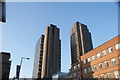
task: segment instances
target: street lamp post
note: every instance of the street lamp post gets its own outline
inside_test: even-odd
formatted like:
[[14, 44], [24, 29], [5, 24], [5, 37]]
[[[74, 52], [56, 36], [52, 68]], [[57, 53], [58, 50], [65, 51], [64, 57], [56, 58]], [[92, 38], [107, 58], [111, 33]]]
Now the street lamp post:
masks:
[[20, 65], [17, 65], [16, 76], [17, 79], [19, 80], [20, 72], [22, 64], [23, 59], [25, 59], [29, 60], [31, 58], [22, 57], [20, 63]]
[[20, 62], [20, 66], [22, 66], [22, 62], [24, 58], [25, 59], [29, 60], [31, 58], [22, 57]]

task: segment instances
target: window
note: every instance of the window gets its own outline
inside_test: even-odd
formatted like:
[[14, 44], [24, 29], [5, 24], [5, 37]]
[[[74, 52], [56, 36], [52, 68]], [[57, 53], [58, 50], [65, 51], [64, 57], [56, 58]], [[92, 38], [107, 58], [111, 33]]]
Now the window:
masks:
[[120, 43], [119, 43], [115, 45], [116, 50], [120, 49]]
[[111, 46], [109, 49], [108, 47], [108, 52], [111, 53], [113, 52], [113, 50]]
[[104, 64], [105, 67], [109, 67], [108, 61], [105, 61]]
[[74, 66], [74, 70], [75, 69], [78, 67]]
[[87, 69], [85, 67], [84, 72], [84, 74], [87, 74]]
[[87, 61], [90, 62], [90, 58], [88, 58]]
[[93, 80], [98, 80], [98, 77], [96, 76], [95, 75]]
[[102, 73], [100, 76], [100, 80], [104, 80], [104, 75]]
[[119, 62], [120, 60], [120, 56], [118, 56]]
[[94, 78], [97, 78], [97, 76], [94, 76]]
[[115, 66], [116, 65], [116, 61], [114, 57], [113, 59], [111, 59], [112, 66]]
[[85, 59], [83, 63], [86, 64], [86, 60]]
[[96, 65], [94, 65], [93, 68], [94, 71], [98, 70], [96, 69]]
[[72, 74], [75, 76], [73, 77], [76, 77], [76, 73]]
[[118, 71], [114, 71], [114, 74], [115, 78], [120, 78]]
[[92, 60], [95, 60], [95, 58], [96, 57], [92, 56]]
[[95, 54], [97, 55], [97, 58], [100, 58], [100, 53]]
[[91, 73], [92, 71], [91, 67], [88, 67], [88, 73]]
[[103, 69], [102, 68], [102, 63], [99, 63], [98, 66], [99, 70]]
[[107, 73], [106, 76], [107, 78], [111, 78], [111, 77], [110, 73]]
[[78, 67], [80, 67], [80, 64], [78, 64]]
[[103, 57], [104, 56], [106, 55], [106, 51], [104, 49], [102, 52]]

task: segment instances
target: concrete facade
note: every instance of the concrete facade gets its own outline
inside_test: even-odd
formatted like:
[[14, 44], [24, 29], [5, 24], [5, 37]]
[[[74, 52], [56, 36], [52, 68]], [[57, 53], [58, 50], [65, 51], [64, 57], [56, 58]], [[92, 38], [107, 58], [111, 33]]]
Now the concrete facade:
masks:
[[42, 39], [38, 40], [37, 46], [36, 44], [36, 49], [34, 63], [33, 74], [33, 78], [47, 78], [51, 79], [50, 78], [52, 79], [52, 75], [61, 71], [61, 43], [60, 36], [60, 32], [59, 27], [58, 29], [55, 25], [51, 24], [49, 27], [48, 25], [45, 31], [45, 35], [40, 38]]
[[87, 26], [78, 22], [76, 22], [73, 26], [70, 32], [70, 38], [71, 52], [71, 58], [72, 62], [71, 60], [72, 64], [73, 64], [77, 62], [78, 62], [80, 56], [81, 56], [93, 49], [92, 41], [91, 36], [91, 34], [87, 28]]
[[35, 55], [34, 62], [33, 72], [32, 77], [35, 78], [41, 78], [41, 74], [42, 66], [43, 52], [44, 39], [44, 35], [41, 35], [41, 36], [36, 45]]
[[110, 79], [115, 80], [115, 78], [120, 78], [120, 40], [119, 42], [120, 38], [120, 35], [119, 35], [103, 44], [99, 46], [87, 53], [80, 57], [79, 56], [79, 61], [77, 62], [78, 63], [72, 64], [72, 71], [71, 69], [72, 77], [75, 78], [82, 78], [80, 77], [87, 79], [85, 80], [90, 80], [90, 78], [94, 78], [102, 80], [106, 80]]
[[45, 34], [44, 45], [43, 56], [42, 71], [41, 78], [52, 78], [52, 75], [61, 71], [61, 42], [59, 34], [60, 36], [59, 32], [60, 33], [59, 27], [58, 29], [54, 24], [53, 26], [52, 24], [46, 28]]

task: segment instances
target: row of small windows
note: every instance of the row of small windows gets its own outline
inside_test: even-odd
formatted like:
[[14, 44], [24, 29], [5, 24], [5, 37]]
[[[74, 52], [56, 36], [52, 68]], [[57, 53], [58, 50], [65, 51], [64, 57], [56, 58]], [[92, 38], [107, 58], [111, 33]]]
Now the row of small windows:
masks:
[[[112, 73], [113, 73], [114, 76], [114, 78], [120, 78], [120, 74], [119, 73], [118, 70], [116, 70], [112, 72], [108, 72], [104, 74], [96, 75], [93, 77], [94, 79], [92, 79], [92, 77], [85, 77], [85, 80], [91, 80], [92, 79], [92, 80], [98, 80], [99, 79], [99, 80], [106, 80], [107, 77], [107, 80], [113, 80], [112, 78], [113, 78]], [[76, 76], [77, 75], [77, 73], [74, 73], [74, 76]], [[100, 76], [100, 77], [97, 77]], [[116, 80], [114, 79], [114, 80]]]
[[[85, 60], [84, 59], [83, 64], [87, 64], [86, 63], [91, 61], [90, 58], [91, 57], [87, 58], [87, 60]], [[119, 43], [115, 45], [116, 50], [120, 49], [120, 43]], [[112, 53], [113, 51], [112, 47], [109, 47], [108, 50], [109, 53]], [[102, 53], [103, 56], [107, 55], [106, 54], [106, 50], [103, 50]], [[96, 57], [99, 58], [101, 57], [99, 52], [98, 54], [97, 52]], [[91, 56], [92, 61], [96, 60], [95, 59], [95, 56]]]
[[74, 69], [76, 69], [80, 67], [80, 64], [79, 64], [75, 66], [74, 65]]
[[[115, 79], [116, 78], [120, 78], [120, 76], [118, 70], [117, 70], [113, 72], [114, 74]], [[111, 73], [106, 73], [106, 78], [112, 78], [111, 75]], [[104, 80], [104, 74], [100, 74], [100, 80]], [[98, 78], [98, 76], [94, 76], [94, 78]]]
[[[116, 59], [114, 58], [110, 60], [112, 61], [111, 62], [112, 66], [115, 66], [116, 64]], [[109, 65], [108, 61], [104, 61], [104, 66], [105, 68], [109, 67]], [[76, 69], [80, 67], [80, 64], [78, 64], [73, 67], [75, 69]], [[102, 67], [102, 63], [99, 63], [98, 65], [100, 70]], [[98, 70], [96, 69], [96, 65], [94, 65], [93, 68], [94, 71]], [[120, 61], [120, 56], [118, 56], [118, 60]]]
[[[97, 71], [97, 69], [96, 65], [91, 66], [93, 67], [91, 69], [91, 67], [85, 68], [84, 69], [84, 74], [91, 73], [92, 71], [92, 69], [93, 68], [93, 71]], [[113, 67], [114, 66], [116, 65], [116, 61], [115, 58], [113, 58], [110, 60]], [[109, 65], [108, 61], [104, 61], [104, 66], [105, 68], [109, 67]], [[102, 63], [99, 63], [98, 66], [98, 70], [101, 70], [103, 68]], [[120, 62], [120, 56], [118, 57], [119, 59]]]

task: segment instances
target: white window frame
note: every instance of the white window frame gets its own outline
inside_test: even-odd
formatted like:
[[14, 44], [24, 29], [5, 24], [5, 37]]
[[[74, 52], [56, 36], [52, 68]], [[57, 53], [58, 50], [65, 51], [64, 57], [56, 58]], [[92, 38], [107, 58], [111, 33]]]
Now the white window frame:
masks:
[[117, 43], [115, 46], [116, 50], [120, 49], [120, 43]]
[[107, 55], [106, 54], [106, 50], [103, 50], [102, 53], [103, 56]]
[[[104, 66], [105, 68], [109, 67], [109, 64], [108, 61], [104, 61]], [[108, 65], [106, 65], [107, 63]]]
[[74, 69], [77, 69], [77, 66], [75, 64]]
[[87, 74], [87, 70], [88, 69], [84, 68], [84, 74]]
[[90, 58], [87, 58], [87, 61], [90, 62]]
[[96, 54], [97, 58], [100, 58], [100, 53], [98, 53]]
[[118, 60], [120, 61], [120, 56], [118, 56]]
[[93, 65], [93, 71], [96, 71], [97, 70], [96, 65]]
[[111, 78], [111, 77], [110, 73], [106, 73], [106, 78]]
[[100, 74], [100, 80], [104, 80], [104, 75], [102, 74]]
[[86, 64], [86, 60], [84, 60], [83, 63]]
[[113, 48], [111, 47], [109, 47], [108, 50], [109, 53], [112, 53], [113, 52]]
[[72, 74], [75, 76], [73, 77], [76, 77], [76, 73]]
[[118, 70], [113, 72], [115, 73], [114, 74], [115, 78], [120, 78], [120, 76]]
[[80, 67], [80, 64], [76, 65], [79, 67]]
[[102, 63], [99, 63], [98, 66], [99, 70], [103, 69], [102, 68]]
[[115, 66], [116, 65], [116, 61], [115, 58], [112, 58], [111, 61], [112, 66]]
[[90, 67], [88, 67], [88, 73], [91, 73], [92, 72], [92, 68]]
[[95, 59], [95, 57], [93, 55], [92, 58], [93, 62]]
[[94, 78], [98, 78], [98, 76], [94, 76]]

